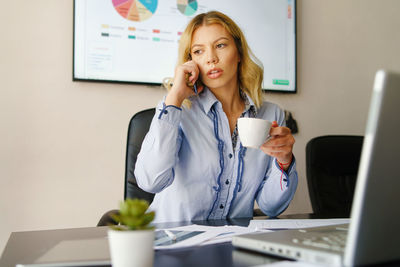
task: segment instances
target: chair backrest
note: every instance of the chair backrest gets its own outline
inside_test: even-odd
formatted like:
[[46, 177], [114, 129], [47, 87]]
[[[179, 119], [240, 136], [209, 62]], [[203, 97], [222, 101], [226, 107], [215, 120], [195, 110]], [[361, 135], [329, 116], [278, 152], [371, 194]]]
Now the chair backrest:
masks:
[[151, 122], [155, 113], [155, 108], [152, 108], [141, 111], [137, 113], [131, 118], [128, 129], [125, 168], [125, 180], [124, 199], [129, 198], [135, 198], [144, 199], [151, 203], [154, 197], [154, 194], [147, 192], [143, 190], [138, 187], [134, 173], [137, 156], [140, 151], [143, 140], [148, 131], [150, 127]]
[[306, 169], [308, 188], [312, 207], [315, 214], [325, 215], [350, 216], [352, 202], [354, 193], [363, 140], [363, 136], [331, 135], [312, 138], [307, 144], [306, 149]]

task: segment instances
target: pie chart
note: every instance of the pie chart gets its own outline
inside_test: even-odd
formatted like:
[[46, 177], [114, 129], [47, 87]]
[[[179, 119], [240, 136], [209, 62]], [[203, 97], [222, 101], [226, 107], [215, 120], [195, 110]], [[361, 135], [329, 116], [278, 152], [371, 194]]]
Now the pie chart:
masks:
[[115, 9], [120, 15], [126, 19], [139, 22], [149, 19], [155, 12], [157, 8], [158, 0], [112, 0], [113, 5]]
[[178, 9], [183, 15], [190, 16], [194, 14], [197, 10], [198, 9], [198, 5], [197, 0], [177, 0], [177, 5]]

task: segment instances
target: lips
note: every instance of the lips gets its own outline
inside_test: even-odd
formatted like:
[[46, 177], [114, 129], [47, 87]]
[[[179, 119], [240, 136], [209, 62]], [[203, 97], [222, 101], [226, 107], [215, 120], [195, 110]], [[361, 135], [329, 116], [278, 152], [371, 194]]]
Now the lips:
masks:
[[207, 73], [207, 77], [211, 79], [215, 79], [221, 76], [223, 72], [223, 70], [219, 68], [214, 68], [210, 70]]

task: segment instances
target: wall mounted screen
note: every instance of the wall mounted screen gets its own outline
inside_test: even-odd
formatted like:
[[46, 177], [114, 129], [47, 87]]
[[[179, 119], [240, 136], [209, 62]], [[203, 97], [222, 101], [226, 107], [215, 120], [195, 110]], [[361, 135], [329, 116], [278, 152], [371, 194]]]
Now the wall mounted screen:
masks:
[[173, 76], [177, 58], [178, 42], [181, 34], [189, 20], [200, 13], [215, 10], [221, 11], [231, 17], [242, 29], [254, 54], [262, 62], [264, 69], [264, 78], [263, 89], [271, 91], [290, 92], [296, 92], [296, 27], [295, 0], [217, 0], [74, 0], [74, 27], [73, 80], [124, 82], [155, 84], [161, 84], [164, 78]]

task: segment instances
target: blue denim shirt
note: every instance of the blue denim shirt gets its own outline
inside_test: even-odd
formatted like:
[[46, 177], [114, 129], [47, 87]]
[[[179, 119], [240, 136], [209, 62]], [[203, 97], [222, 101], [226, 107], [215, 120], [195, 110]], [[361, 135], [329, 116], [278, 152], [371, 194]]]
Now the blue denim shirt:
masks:
[[[149, 131], [144, 140], [135, 167], [135, 174], [139, 187], [148, 192], [157, 193], [149, 209], [156, 210], [155, 222], [165, 222], [231, 218], [252, 217], [255, 199], [263, 212], [270, 216], [277, 216], [286, 209], [294, 195], [298, 181], [294, 158], [287, 172], [282, 171], [274, 158], [267, 155], [259, 149], [246, 148], [241, 145], [239, 136], [234, 149], [228, 120], [222, 108], [221, 104], [209, 89], [205, 88], [202, 93], [190, 99], [192, 103], [191, 107], [185, 107], [165, 106], [163, 101], [159, 103]], [[284, 125], [284, 113], [277, 105], [267, 102], [254, 112], [249, 112], [255, 108], [253, 101], [247, 96], [248, 103], [242, 116], [248, 117], [253, 116], [271, 121], [276, 120], [279, 125]]]

